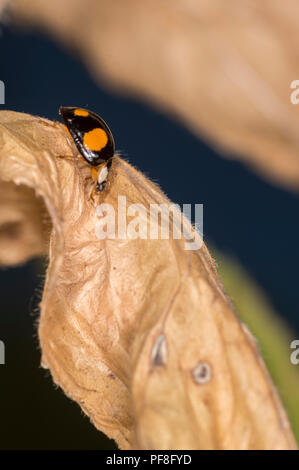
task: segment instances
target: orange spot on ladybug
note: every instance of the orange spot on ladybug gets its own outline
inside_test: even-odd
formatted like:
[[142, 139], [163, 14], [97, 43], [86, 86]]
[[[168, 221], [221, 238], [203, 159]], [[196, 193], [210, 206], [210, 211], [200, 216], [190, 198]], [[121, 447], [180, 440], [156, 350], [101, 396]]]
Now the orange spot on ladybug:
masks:
[[103, 129], [99, 128], [96, 128], [86, 133], [85, 134], [83, 140], [84, 147], [92, 151], [99, 151], [103, 149], [107, 144], [108, 142], [108, 138], [107, 134]]
[[87, 110], [77, 108], [77, 109], [74, 110], [74, 114], [77, 116], [81, 116], [86, 117], [89, 115], [88, 111], [85, 111]]

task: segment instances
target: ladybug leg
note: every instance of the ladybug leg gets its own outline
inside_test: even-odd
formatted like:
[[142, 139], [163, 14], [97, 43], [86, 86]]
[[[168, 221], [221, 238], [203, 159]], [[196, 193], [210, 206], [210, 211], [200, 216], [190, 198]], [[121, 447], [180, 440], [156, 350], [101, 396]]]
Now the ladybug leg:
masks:
[[105, 162], [98, 166], [91, 169], [92, 180], [96, 181], [96, 187], [98, 191], [103, 191], [106, 187], [109, 170], [111, 163], [110, 161], [106, 162]]

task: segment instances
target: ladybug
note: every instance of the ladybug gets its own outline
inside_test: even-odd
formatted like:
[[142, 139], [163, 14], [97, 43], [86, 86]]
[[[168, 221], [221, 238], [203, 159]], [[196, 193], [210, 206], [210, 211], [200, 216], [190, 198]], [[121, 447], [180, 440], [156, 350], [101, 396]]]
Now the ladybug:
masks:
[[100, 116], [93, 112], [82, 108], [72, 107], [64, 107], [60, 106], [59, 112], [78, 150], [82, 156], [92, 167], [92, 176], [97, 182], [97, 187], [98, 191], [102, 191], [106, 186], [108, 175], [112, 162], [112, 158], [115, 152], [115, 146], [112, 134], [108, 126]]

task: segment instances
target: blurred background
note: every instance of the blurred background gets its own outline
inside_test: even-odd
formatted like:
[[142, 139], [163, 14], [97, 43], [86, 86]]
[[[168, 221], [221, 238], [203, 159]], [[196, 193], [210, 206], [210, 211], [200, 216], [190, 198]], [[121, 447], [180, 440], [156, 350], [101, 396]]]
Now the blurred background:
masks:
[[[177, 119], [137, 98], [121, 93], [109, 91], [92, 76], [78, 54], [62, 46], [43, 33], [25, 30], [15, 25], [2, 25], [0, 41], [0, 78], [6, 85], [5, 102], [0, 108], [23, 112], [58, 120], [59, 105], [86, 107], [100, 114], [109, 125], [114, 135], [117, 150], [131, 163], [160, 185], [169, 198], [176, 203], [204, 203], [204, 239], [216, 260], [226, 290], [241, 316], [257, 337], [265, 360], [283, 399], [298, 439], [299, 431], [299, 367], [290, 364], [290, 341], [299, 338], [299, 300], [298, 277], [299, 253], [298, 241], [299, 225], [298, 213], [299, 197], [297, 192], [269, 182], [243, 163], [226, 157], [195, 135]], [[45, 268], [43, 261], [34, 259], [23, 266], [0, 270], [0, 338], [6, 346], [6, 365], [0, 367], [0, 449], [114, 449], [114, 443], [98, 432], [80, 410], [79, 406], [68, 399], [61, 390], [55, 388], [49, 374], [39, 367], [40, 355], [36, 330], [38, 318], [38, 304], [42, 291]], [[299, 73], [289, 80], [299, 78]]]

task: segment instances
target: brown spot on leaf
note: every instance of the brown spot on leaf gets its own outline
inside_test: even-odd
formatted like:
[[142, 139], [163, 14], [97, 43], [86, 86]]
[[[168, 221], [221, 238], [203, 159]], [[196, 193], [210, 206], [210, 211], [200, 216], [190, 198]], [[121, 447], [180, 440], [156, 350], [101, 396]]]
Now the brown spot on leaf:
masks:
[[167, 356], [166, 341], [165, 337], [162, 333], [157, 339], [152, 351], [152, 363], [154, 367], [163, 366], [166, 364]]
[[192, 375], [195, 382], [195, 383], [200, 384], [204, 384], [210, 381], [211, 377], [211, 366], [206, 362], [200, 362], [192, 371]]

